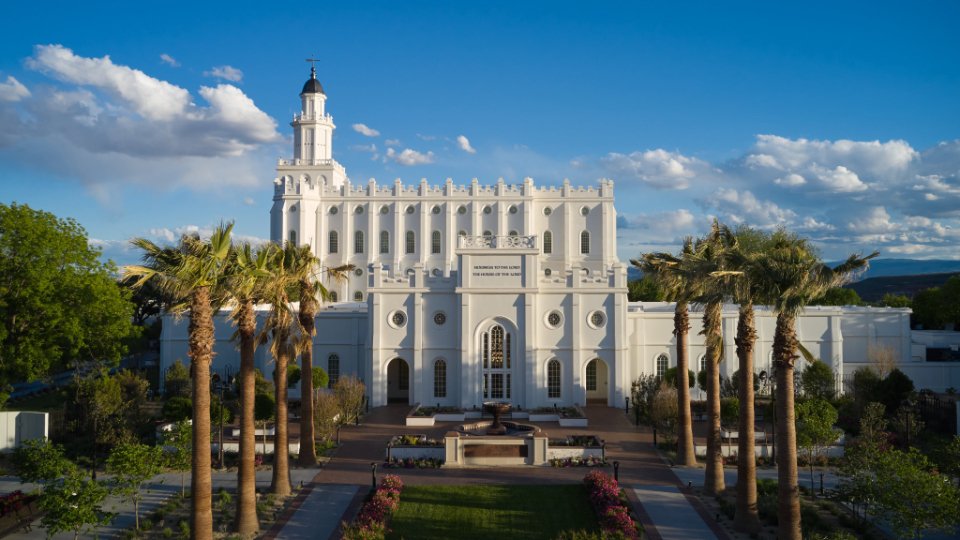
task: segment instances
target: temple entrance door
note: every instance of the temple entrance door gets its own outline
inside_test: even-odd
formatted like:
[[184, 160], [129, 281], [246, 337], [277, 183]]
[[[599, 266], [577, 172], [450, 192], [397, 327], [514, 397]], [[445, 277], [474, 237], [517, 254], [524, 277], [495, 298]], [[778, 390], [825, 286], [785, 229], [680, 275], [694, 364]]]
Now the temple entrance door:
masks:
[[409, 367], [406, 361], [400, 358], [395, 358], [387, 364], [387, 399], [388, 403], [410, 403], [410, 376]]
[[585, 377], [585, 386], [587, 402], [591, 404], [607, 404], [608, 400], [608, 388], [609, 382], [608, 369], [606, 364], [602, 359], [594, 358], [587, 363]]

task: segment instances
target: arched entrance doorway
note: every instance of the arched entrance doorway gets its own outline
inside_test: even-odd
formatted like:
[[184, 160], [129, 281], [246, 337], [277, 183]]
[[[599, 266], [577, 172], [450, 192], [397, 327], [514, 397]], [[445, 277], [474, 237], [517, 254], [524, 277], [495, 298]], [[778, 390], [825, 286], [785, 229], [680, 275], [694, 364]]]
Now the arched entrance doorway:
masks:
[[394, 358], [387, 364], [387, 399], [388, 403], [410, 403], [410, 371], [407, 362], [401, 358]]
[[609, 383], [608, 370], [606, 363], [601, 358], [594, 358], [587, 363], [584, 381], [585, 382], [586, 398], [587, 403], [603, 404], [607, 404], [608, 400], [608, 387]]

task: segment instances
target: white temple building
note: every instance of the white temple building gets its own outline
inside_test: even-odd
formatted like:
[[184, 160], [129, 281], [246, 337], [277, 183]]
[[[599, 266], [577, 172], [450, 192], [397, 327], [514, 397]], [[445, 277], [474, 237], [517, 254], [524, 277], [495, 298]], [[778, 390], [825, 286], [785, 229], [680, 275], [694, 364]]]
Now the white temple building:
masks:
[[[332, 380], [351, 373], [366, 381], [371, 406], [400, 402], [472, 407], [490, 399], [509, 401], [523, 408], [596, 402], [622, 407], [633, 380], [644, 373], [660, 373], [676, 364], [672, 303], [628, 303], [626, 267], [616, 252], [617, 225], [613, 181], [602, 178], [595, 187], [575, 187], [565, 180], [560, 187], [538, 187], [530, 177], [517, 186], [504, 183], [456, 185], [448, 178], [442, 185], [365, 182], [354, 184], [332, 154], [333, 118], [326, 112], [324, 91], [313, 70], [301, 93], [301, 113], [293, 117], [294, 145], [292, 159], [278, 161], [270, 220], [272, 241], [308, 244], [327, 267], [350, 263], [357, 268], [345, 283], [325, 283], [336, 296], [317, 316], [313, 364], [327, 370]], [[807, 309], [798, 322], [798, 335], [808, 349], [830, 365], [841, 381], [843, 374], [867, 363], [867, 351], [876, 345], [894, 349], [919, 388], [960, 387], [960, 370], [945, 366], [926, 366], [922, 345], [912, 343], [908, 308], [817, 307]], [[166, 317], [161, 338], [161, 371], [178, 359], [187, 364], [187, 323]], [[239, 353], [230, 339], [233, 331], [223, 313], [218, 316], [215, 370], [227, 375], [239, 371]], [[756, 371], [769, 370], [775, 319], [771, 312], [757, 309]], [[735, 336], [738, 309], [731, 305], [723, 309], [725, 358], [720, 371], [728, 377], [736, 370]], [[690, 355], [696, 371], [705, 352], [696, 312], [691, 312]], [[269, 377], [273, 370], [266, 346], [257, 349], [257, 366]]]

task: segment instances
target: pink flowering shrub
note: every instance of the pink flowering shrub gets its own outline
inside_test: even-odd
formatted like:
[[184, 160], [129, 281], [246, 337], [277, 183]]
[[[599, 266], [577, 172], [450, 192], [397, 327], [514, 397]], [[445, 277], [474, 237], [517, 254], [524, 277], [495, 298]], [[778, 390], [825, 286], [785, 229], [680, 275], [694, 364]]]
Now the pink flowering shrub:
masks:
[[364, 504], [354, 522], [349, 525], [343, 523], [343, 539], [348, 540], [382, 540], [388, 531], [386, 523], [399, 506], [400, 496], [404, 484], [398, 475], [386, 475], [371, 497]]
[[601, 528], [604, 532], [615, 535], [621, 534], [628, 539], [639, 539], [636, 526], [629, 514], [629, 509], [623, 505], [620, 499], [620, 490], [617, 482], [613, 478], [599, 470], [593, 470], [585, 476], [584, 483], [588, 492], [588, 497], [599, 519]]

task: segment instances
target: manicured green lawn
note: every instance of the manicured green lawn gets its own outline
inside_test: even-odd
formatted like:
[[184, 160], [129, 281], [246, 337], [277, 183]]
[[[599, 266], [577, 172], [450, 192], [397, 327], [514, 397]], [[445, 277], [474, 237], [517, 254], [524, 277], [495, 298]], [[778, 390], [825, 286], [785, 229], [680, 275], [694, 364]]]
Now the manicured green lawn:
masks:
[[584, 487], [580, 485], [542, 486], [492, 485], [471, 486], [406, 486], [402, 492], [400, 505], [391, 522], [392, 533], [387, 536], [391, 539], [496, 539], [553, 539], [562, 531], [570, 529], [596, 531], [598, 526]]

